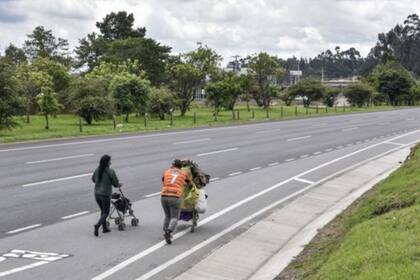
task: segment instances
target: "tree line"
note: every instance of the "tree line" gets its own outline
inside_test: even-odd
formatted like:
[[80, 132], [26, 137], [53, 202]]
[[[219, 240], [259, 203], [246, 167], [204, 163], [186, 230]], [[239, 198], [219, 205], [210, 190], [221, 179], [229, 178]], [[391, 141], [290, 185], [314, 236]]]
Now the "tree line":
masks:
[[[132, 114], [142, 115], [148, 113], [163, 119], [177, 108], [183, 117], [190, 108], [197, 91], [204, 90], [208, 104], [214, 107], [215, 115], [222, 108], [232, 110], [238, 100], [246, 102], [248, 109], [251, 101], [264, 108], [269, 108], [275, 98], [289, 104], [299, 96], [305, 106], [310, 106], [313, 101], [320, 101], [329, 106], [333, 106], [340, 90], [325, 87], [317, 78], [320, 69], [331, 77], [364, 76], [359, 82], [343, 91], [351, 104], [358, 106], [387, 103], [395, 105], [403, 103], [417, 104], [420, 93], [416, 79], [420, 69], [418, 56], [420, 21], [416, 15], [410, 15], [404, 24], [395, 28], [392, 34], [380, 34], [378, 43], [367, 58], [361, 58], [360, 53], [354, 48], [342, 51], [338, 46], [334, 52], [327, 50], [311, 60], [292, 58], [284, 60], [262, 52], [228, 63], [229, 72], [220, 68], [222, 57], [206, 45], [198, 43], [195, 50], [177, 55], [171, 54], [171, 48], [147, 37], [147, 28], [134, 26], [134, 15], [126, 12], [112, 12], [96, 23], [97, 30], [80, 39], [77, 47], [71, 53], [67, 40], [55, 36], [51, 30], [39, 25], [29, 34], [22, 47], [10, 44], [0, 58], [0, 129], [11, 129], [17, 125], [15, 116], [25, 116], [29, 124], [31, 115], [38, 113], [45, 115], [45, 128], [49, 129], [49, 118], [62, 112], [78, 114], [88, 124], [122, 114], [127, 122]], [[287, 71], [296, 69], [297, 65], [303, 71], [305, 79], [295, 85], [285, 88], [284, 83]], [[400, 35], [397, 39], [391, 35], [398, 31]], [[238, 71], [245, 67], [248, 71]]]

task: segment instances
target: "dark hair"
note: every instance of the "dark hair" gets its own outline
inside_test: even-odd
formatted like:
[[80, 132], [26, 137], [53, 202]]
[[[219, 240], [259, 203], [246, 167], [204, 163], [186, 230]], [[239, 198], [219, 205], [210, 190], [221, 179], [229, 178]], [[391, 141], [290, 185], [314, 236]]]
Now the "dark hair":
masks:
[[110, 166], [109, 165], [111, 158], [109, 155], [103, 155], [100, 160], [98, 170], [98, 182], [100, 182], [103, 174], [106, 168]]
[[175, 159], [172, 164], [174, 167], [178, 168], [182, 168], [183, 165], [181, 160], [179, 159]]

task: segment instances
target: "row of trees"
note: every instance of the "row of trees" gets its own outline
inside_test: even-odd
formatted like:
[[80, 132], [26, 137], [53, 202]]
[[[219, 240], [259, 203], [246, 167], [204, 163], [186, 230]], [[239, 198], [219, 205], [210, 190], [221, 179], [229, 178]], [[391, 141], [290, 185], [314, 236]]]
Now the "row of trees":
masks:
[[[55, 37], [52, 31], [38, 25], [29, 36], [21, 48], [11, 45], [6, 50], [4, 56], [0, 56], [0, 129], [11, 129], [17, 124], [12, 116], [25, 115], [28, 123], [32, 114], [41, 113], [45, 116], [46, 128], [49, 129], [49, 116], [64, 112], [77, 114], [89, 124], [121, 113], [128, 123], [131, 114], [141, 115], [147, 112], [164, 119], [166, 115], [178, 108], [182, 117], [189, 109], [197, 91], [205, 90], [207, 102], [214, 107], [216, 115], [221, 107], [231, 110], [239, 99], [249, 104], [253, 100], [259, 107], [268, 108], [274, 99], [280, 98], [288, 104], [299, 96], [307, 107], [314, 101], [323, 101], [328, 107], [333, 105], [339, 93], [336, 89], [327, 88], [315, 80], [304, 80], [286, 90], [282, 85], [288, 69], [297, 61], [309, 78], [320, 66], [336, 76], [356, 74], [363, 65], [359, 52], [353, 48], [343, 51], [336, 47], [335, 53], [327, 51], [310, 61], [293, 59], [283, 60], [262, 52], [233, 63], [233, 71], [223, 71], [220, 67], [222, 57], [209, 47], [199, 42], [195, 50], [179, 55], [171, 55], [171, 48], [146, 37], [146, 28], [134, 26], [134, 16], [125, 12], [107, 14], [102, 21], [95, 23], [98, 30], [81, 39], [73, 57], [69, 51], [67, 40]], [[358, 84], [347, 89], [345, 93], [351, 103], [360, 106], [368, 102], [397, 104], [401, 102], [418, 103], [418, 89], [414, 76], [399, 63], [398, 56], [382, 50], [383, 58], [374, 58], [382, 62]], [[247, 68], [246, 73], [238, 72], [238, 63]], [[416, 24], [415, 17], [410, 16], [409, 26]]]

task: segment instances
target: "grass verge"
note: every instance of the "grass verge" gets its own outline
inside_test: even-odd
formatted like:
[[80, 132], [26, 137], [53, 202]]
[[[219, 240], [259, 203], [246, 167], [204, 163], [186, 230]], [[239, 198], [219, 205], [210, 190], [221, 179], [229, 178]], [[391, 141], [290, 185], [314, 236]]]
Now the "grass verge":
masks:
[[307, 245], [303, 252], [275, 279], [416, 279], [420, 279], [420, 147], [418, 144], [412, 151], [408, 160], [388, 178], [376, 186], [360, 198], [334, 220], [321, 230], [311, 243]]
[[[124, 122], [124, 116], [118, 116], [116, 121], [118, 125], [115, 130], [112, 120], [100, 121], [90, 125], [83, 124], [83, 131], [80, 133], [79, 124], [79, 118], [73, 115], [59, 115], [56, 117], [50, 117], [50, 129], [46, 131], [44, 117], [39, 115], [31, 116], [30, 123], [26, 123], [26, 117], [20, 117], [16, 119], [20, 125], [11, 131], [0, 131], [0, 143], [8, 143], [20, 141], [36, 140], [67, 137], [76, 137], [94, 135], [99, 135], [118, 134], [132, 132], [141, 132], [184, 128], [216, 126], [249, 122], [255, 121], [276, 120], [338, 114], [358, 112], [365, 112], [382, 111], [396, 109], [393, 107], [383, 106], [363, 108], [335, 107], [337, 108], [313, 107], [307, 109], [300, 106], [272, 106], [268, 111], [258, 107], [253, 107], [248, 111], [246, 106], [238, 106], [235, 110], [234, 117], [232, 111], [221, 110], [216, 120], [213, 115], [213, 109], [208, 107], [194, 105], [190, 111], [183, 117], [179, 117], [179, 113], [175, 111], [172, 126], [168, 115], [164, 121], [148, 116], [145, 125], [144, 116], [130, 116], [128, 123]], [[196, 117], [194, 122], [194, 113]]]

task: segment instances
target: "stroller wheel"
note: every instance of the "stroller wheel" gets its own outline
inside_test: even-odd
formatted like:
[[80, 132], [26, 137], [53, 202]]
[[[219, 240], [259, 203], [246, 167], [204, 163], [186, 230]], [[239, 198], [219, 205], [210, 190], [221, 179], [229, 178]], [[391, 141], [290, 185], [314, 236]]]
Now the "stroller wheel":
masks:
[[115, 219], [115, 224], [118, 225], [121, 223], [121, 218], [117, 217]]
[[139, 223], [139, 219], [135, 218], [134, 217], [131, 221], [131, 225], [137, 227]]
[[118, 226], [118, 230], [123, 231], [124, 230], [126, 226], [125, 223], [121, 222]]

